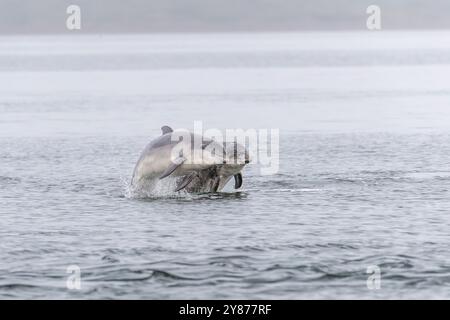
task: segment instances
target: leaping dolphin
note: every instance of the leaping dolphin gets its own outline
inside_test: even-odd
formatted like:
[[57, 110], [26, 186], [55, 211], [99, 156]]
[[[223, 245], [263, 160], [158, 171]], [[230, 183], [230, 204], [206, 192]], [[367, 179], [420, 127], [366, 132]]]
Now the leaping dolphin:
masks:
[[[169, 126], [162, 126], [162, 135], [149, 143], [142, 152], [133, 172], [132, 185], [136, 189], [150, 182], [154, 182], [170, 176], [179, 178], [175, 192], [185, 189], [189, 192], [214, 192], [222, 190], [228, 181], [234, 176], [236, 189], [242, 186], [242, 176], [240, 172], [249, 161], [248, 152], [244, 147], [236, 143], [221, 145], [210, 139], [184, 131], [173, 131]], [[193, 141], [201, 141], [197, 144]]]

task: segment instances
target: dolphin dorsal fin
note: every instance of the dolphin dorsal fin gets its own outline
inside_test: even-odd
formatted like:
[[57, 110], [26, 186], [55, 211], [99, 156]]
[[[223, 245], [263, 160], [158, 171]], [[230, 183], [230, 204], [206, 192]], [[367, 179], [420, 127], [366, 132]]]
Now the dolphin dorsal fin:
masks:
[[173, 129], [171, 127], [167, 126], [163, 126], [162, 128], [161, 126], [162, 133], [163, 135], [169, 133], [173, 132]]

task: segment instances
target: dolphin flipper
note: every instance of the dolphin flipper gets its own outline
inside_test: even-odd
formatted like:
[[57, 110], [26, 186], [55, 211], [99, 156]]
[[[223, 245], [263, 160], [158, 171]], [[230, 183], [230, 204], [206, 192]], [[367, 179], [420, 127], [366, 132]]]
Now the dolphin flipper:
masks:
[[167, 126], [164, 126], [161, 128], [162, 132], [163, 135], [169, 133], [173, 132], [173, 129], [171, 127]]
[[189, 175], [185, 176], [181, 182], [177, 187], [175, 190], [177, 192], [187, 187], [192, 181], [196, 176], [197, 178], [197, 173], [192, 173]]
[[213, 140], [203, 140], [202, 145], [202, 150], [204, 150], [207, 146], [213, 142]]
[[162, 179], [168, 176], [174, 172], [174, 171], [186, 161], [186, 158], [182, 157], [178, 157], [180, 158], [176, 158], [170, 165], [163, 173], [159, 178], [160, 179]]
[[241, 173], [237, 173], [239, 174], [234, 175], [235, 183], [235, 189], [237, 189], [241, 187], [243, 182], [242, 174]]

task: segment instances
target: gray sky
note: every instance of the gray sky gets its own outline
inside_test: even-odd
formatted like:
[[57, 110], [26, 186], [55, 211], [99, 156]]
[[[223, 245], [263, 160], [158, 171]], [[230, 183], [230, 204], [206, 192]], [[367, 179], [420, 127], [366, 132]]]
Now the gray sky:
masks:
[[0, 0], [0, 34], [21, 33], [62, 33], [69, 32], [65, 26], [67, 5], [76, 4], [81, 7], [82, 21], [82, 33], [137, 32], [178, 32], [257, 31], [366, 29], [366, 8], [372, 4], [380, 5], [382, 12], [382, 29], [450, 29], [450, 0], [268, 0], [92, 0]]

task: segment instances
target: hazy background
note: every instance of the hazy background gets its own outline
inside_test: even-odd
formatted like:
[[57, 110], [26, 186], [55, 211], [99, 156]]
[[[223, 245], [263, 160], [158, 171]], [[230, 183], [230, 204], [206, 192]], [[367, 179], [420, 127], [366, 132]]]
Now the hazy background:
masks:
[[154, 32], [278, 31], [295, 30], [341, 30], [346, 29], [357, 30], [366, 28], [366, 8], [373, 3], [382, 8], [382, 29], [445, 29], [450, 27], [450, 0], [394, 0], [316, 0], [312, 1], [300, 0], [252, 0], [248, 1], [238, 0], [113, 0], [0, 0], [0, 33], [6, 34], [15, 33], [62, 33], [69, 32], [65, 26], [67, 5], [78, 4], [82, 11], [82, 28], [81, 33]]

